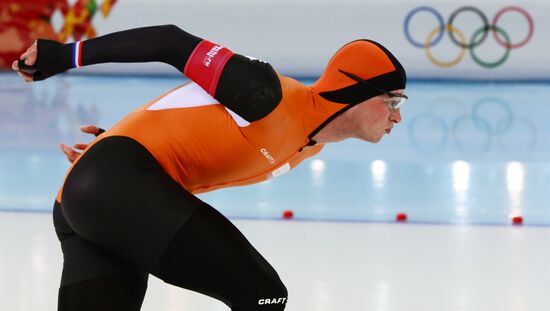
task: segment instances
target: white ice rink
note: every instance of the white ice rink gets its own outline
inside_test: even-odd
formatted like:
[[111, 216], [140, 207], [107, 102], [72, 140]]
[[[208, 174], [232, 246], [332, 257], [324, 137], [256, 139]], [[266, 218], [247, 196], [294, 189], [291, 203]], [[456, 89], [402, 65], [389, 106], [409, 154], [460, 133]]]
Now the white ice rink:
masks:
[[[276, 268], [289, 290], [288, 311], [516, 311], [550, 311], [550, 231], [549, 227], [396, 224], [239, 220], [234, 222], [257, 248]], [[49, 214], [2, 212], [0, 218], [0, 311], [56, 310], [56, 298], [62, 263], [61, 251], [53, 230]], [[213, 299], [169, 285], [151, 277], [143, 311], [205, 311], [230, 310], [225, 305]]]

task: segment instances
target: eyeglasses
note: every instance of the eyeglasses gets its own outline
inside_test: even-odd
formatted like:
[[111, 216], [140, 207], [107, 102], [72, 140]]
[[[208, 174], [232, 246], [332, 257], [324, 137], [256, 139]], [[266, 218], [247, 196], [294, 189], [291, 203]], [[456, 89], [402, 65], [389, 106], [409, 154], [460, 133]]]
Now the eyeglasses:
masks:
[[368, 86], [373, 89], [390, 97], [388, 100], [384, 100], [389, 104], [391, 110], [396, 110], [400, 108], [408, 100], [408, 96], [384, 90], [377, 87], [363, 79], [351, 73], [338, 69], [342, 73], [348, 77], [360, 83]]

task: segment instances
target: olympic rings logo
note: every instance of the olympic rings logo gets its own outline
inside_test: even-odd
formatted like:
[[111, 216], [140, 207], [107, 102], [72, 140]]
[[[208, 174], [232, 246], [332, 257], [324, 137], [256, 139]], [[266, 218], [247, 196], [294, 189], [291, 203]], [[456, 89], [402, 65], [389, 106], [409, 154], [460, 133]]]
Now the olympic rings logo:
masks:
[[[404, 32], [407, 39], [412, 45], [418, 48], [423, 48], [430, 62], [440, 67], [449, 68], [454, 66], [461, 62], [465, 55], [467, 49], [470, 51], [471, 56], [475, 63], [485, 68], [495, 68], [501, 65], [507, 60], [512, 49], [520, 48], [527, 44], [532, 38], [534, 31], [534, 23], [530, 14], [523, 8], [516, 6], [508, 6], [498, 11], [493, 18], [490, 25], [487, 16], [478, 8], [470, 6], [464, 6], [454, 11], [450, 16], [446, 24], [440, 13], [432, 7], [424, 6], [413, 9], [406, 17], [404, 23]], [[511, 12], [516, 12], [521, 14], [526, 20], [528, 24], [528, 34], [523, 40], [516, 42], [512, 42], [508, 33], [498, 25], [499, 19], [505, 14]], [[411, 21], [416, 14], [423, 11], [433, 14], [436, 18], [439, 25], [432, 30], [426, 37], [423, 43], [413, 39], [410, 33], [410, 27]], [[489, 32], [492, 32], [494, 38], [498, 44], [504, 48], [504, 53], [498, 60], [491, 62], [482, 60], [475, 52], [475, 48], [484, 43], [488, 36]], [[454, 59], [448, 61], [437, 60], [432, 54], [431, 49], [441, 41], [446, 31], [452, 42], [461, 49], [458, 54]], [[472, 12], [478, 15], [483, 25], [477, 29], [470, 38], [466, 38], [463, 32], [453, 24], [458, 15], [464, 12]]]

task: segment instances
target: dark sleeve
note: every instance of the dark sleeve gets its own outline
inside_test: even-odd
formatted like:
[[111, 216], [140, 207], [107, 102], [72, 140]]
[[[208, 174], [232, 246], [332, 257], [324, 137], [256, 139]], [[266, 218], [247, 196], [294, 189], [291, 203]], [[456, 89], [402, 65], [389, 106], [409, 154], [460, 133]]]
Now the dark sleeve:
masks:
[[282, 96], [282, 90], [279, 78], [275, 71], [270, 64], [262, 61], [235, 54], [226, 64], [221, 75], [214, 97], [228, 108], [246, 120], [252, 122], [260, 119], [266, 116], [275, 109], [281, 100]]
[[194, 49], [202, 40], [202, 39], [188, 33], [174, 25], [165, 25], [133, 29], [114, 33], [85, 41], [82, 52], [82, 66], [110, 62], [124, 63], [145, 62], [162, 62], [171, 65], [182, 73], [187, 60]]
[[64, 44], [50, 40], [38, 39], [38, 56], [34, 66], [27, 66], [21, 61], [19, 62], [20, 68], [33, 72], [34, 81], [42, 80], [73, 68], [96, 64], [112, 62], [124, 63], [143, 62], [161, 62], [169, 64], [182, 72], [187, 61], [194, 48], [203, 40], [188, 33], [173, 25], [164, 25], [139, 28], [117, 32], [80, 42]]
[[[186, 32], [174, 25], [165, 25], [139, 28], [117, 32], [80, 42], [64, 44], [49, 40], [38, 40], [38, 57], [35, 65], [29, 68], [20, 62], [20, 68], [26, 67], [34, 70], [34, 80], [39, 81], [76, 67], [112, 62], [124, 63], [143, 62], [162, 62], [170, 65], [186, 75], [231, 110], [250, 122], [255, 121], [265, 116], [275, 108], [281, 99], [281, 87], [277, 74], [269, 64], [242, 56]], [[217, 60], [226, 56], [225, 62]]]

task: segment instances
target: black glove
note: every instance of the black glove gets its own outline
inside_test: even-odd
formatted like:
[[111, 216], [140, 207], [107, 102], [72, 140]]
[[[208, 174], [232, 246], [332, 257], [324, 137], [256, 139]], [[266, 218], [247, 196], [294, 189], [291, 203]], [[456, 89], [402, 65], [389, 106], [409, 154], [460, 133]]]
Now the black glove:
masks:
[[72, 44], [63, 44], [56, 41], [40, 39], [37, 39], [37, 46], [38, 50], [37, 59], [34, 65], [30, 66], [26, 65], [23, 60], [18, 60], [18, 66], [21, 71], [33, 74], [33, 81], [40, 81], [68, 70], [72, 68]]

